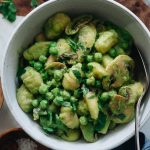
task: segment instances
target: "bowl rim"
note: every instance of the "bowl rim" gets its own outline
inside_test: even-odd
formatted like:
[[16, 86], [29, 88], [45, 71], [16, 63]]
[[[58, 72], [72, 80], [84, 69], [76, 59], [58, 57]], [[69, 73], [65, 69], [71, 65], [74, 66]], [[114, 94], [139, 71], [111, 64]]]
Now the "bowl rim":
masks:
[[[50, 0], [46, 2], [45, 2], [33, 10], [27, 15], [20, 22], [14, 30], [11, 35], [5, 47], [5, 51], [2, 60], [2, 69], [1, 73], [2, 85], [3, 92], [5, 99], [11, 99], [10, 98], [8, 92], [5, 86], [4, 80], [5, 76], [4, 70], [5, 62], [6, 55], [9, 47], [9, 45], [18, 29], [25, 23], [27, 19], [39, 10], [47, 5], [60, 0]], [[107, 3], [109, 3], [113, 5], [115, 5], [123, 10], [129, 14], [144, 30], [142, 31], [145, 32], [150, 39], [150, 33], [148, 29], [142, 21], [132, 12], [127, 8], [119, 3], [113, 0], [96, 0], [99, 1], [107, 1]], [[18, 121], [20, 120], [15, 116], [14, 111], [10, 108], [9, 104], [10, 103], [6, 100], [6, 103], [11, 113], [15, 119], [20, 125], [22, 128], [27, 134], [38, 142], [48, 147], [51, 146], [51, 148], [58, 149], [58, 147], [56, 145], [52, 144], [51, 145], [47, 144], [43, 141], [42, 140], [40, 141], [37, 137], [33, 136], [29, 129], [28, 129]], [[117, 143], [113, 144], [112, 142], [112, 147], [110, 148], [114, 148], [120, 145], [125, 142], [129, 139], [134, 135], [134, 130], [131, 132], [122, 140]], [[148, 118], [150, 118], [150, 109], [142, 122], [141, 121], [140, 128], [148, 121]], [[64, 147], [63, 150], [65, 150]]]

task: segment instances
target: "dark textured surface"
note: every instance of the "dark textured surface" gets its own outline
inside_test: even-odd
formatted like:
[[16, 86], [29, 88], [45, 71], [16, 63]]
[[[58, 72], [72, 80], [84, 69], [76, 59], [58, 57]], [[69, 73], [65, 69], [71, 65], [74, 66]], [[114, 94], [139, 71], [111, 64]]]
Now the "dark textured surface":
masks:
[[150, 29], [150, 7], [147, 6], [144, 2], [144, 0], [116, 0], [128, 8], [134, 13], [144, 22], [146, 26]]
[[[147, 6], [143, 1], [144, 0], [116, 0], [120, 3], [128, 8], [140, 18], [146, 25], [150, 30], [150, 7]], [[31, 0], [14, 0], [15, 3], [17, 7], [17, 15], [22, 16], [24, 16], [29, 13], [32, 9], [30, 5]], [[48, 0], [38, 0], [39, 4], [40, 4], [44, 2]]]
[[43, 146], [30, 138], [22, 129], [11, 129], [2, 134], [0, 134], [0, 150], [18, 150], [18, 145], [17, 140], [20, 139], [24, 138], [25, 139], [29, 139], [33, 141], [37, 144], [37, 150], [51, 150], [49, 149], [44, 146]]

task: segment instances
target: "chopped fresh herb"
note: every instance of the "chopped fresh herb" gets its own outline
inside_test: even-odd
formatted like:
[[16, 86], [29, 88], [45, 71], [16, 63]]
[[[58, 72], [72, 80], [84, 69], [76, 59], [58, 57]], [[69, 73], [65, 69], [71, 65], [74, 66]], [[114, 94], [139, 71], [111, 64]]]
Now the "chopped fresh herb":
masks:
[[72, 70], [74, 74], [79, 81], [80, 83], [82, 80], [81, 73], [77, 70]]
[[64, 101], [62, 104], [62, 106], [68, 107], [71, 106], [70, 102], [68, 102]]
[[72, 103], [72, 108], [73, 112], [76, 112], [77, 110], [77, 103]]
[[57, 114], [55, 116], [55, 128], [59, 129], [65, 132], [67, 132], [68, 129], [67, 128], [62, 122]]
[[11, 0], [5, 0], [7, 1], [2, 1], [0, 4], [0, 12], [4, 15], [2, 16], [8, 20], [8, 21], [13, 22], [16, 20], [16, 14], [17, 10], [15, 5], [13, 1]]
[[31, 0], [31, 6], [34, 8], [38, 6], [38, 1], [36, 0]]
[[78, 50], [78, 46], [77, 46], [76, 42], [75, 42], [71, 39], [69, 38], [67, 39], [70, 46], [73, 51], [76, 52]]
[[82, 64], [82, 68], [81, 68], [83, 72], [88, 72], [88, 68], [86, 64]]
[[85, 96], [88, 92], [90, 90], [83, 85], [81, 89], [82, 89], [83, 96]]
[[75, 42], [75, 41], [70, 38], [67, 39], [67, 40], [71, 48], [74, 52], [78, 51], [79, 49], [84, 50], [85, 49], [83, 45], [80, 43]]
[[43, 127], [43, 130], [47, 133], [53, 133], [55, 130], [53, 128], [49, 127]]
[[105, 113], [100, 112], [98, 121], [95, 129], [97, 130], [95, 131], [98, 131], [102, 129], [105, 125], [107, 119], [107, 115], [103, 114]]

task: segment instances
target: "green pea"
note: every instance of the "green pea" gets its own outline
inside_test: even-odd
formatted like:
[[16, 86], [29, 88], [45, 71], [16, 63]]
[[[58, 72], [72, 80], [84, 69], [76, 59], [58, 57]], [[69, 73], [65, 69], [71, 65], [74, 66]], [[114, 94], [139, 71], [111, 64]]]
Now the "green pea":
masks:
[[59, 88], [55, 88], [51, 90], [52, 94], [55, 96], [56, 96], [60, 94], [60, 89]]
[[47, 92], [46, 95], [46, 99], [49, 100], [53, 100], [54, 99], [54, 95], [50, 92]]
[[44, 55], [41, 55], [39, 58], [39, 60], [40, 62], [45, 63], [47, 59]]
[[53, 102], [48, 106], [47, 111], [50, 112], [56, 113], [58, 111], [58, 107], [53, 103], [55, 102]]
[[47, 81], [46, 83], [48, 87], [53, 87], [51, 86], [56, 87], [57, 85], [57, 83], [55, 79], [50, 80], [52, 81]]
[[125, 53], [124, 49], [118, 46], [115, 47], [117, 54], [117, 55], [121, 55], [125, 54]]
[[114, 58], [117, 56], [117, 52], [115, 48], [111, 48], [109, 51], [109, 55]]
[[88, 67], [89, 71], [92, 71], [93, 67], [91, 64], [88, 64]]
[[46, 72], [42, 72], [44, 73], [41, 73], [42, 78], [45, 80], [49, 79], [48, 78], [48, 73]]
[[39, 101], [36, 99], [32, 101], [32, 106], [36, 108], [37, 107], [39, 106]]
[[105, 102], [109, 100], [110, 98], [109, 92], [103, 92], [100, 97], [100, 100]]
[[88, 63], [89, 62], [92, 62], [93, 60], [93, 56], [91, 55], [87, 55], [86, 59]]
[[58, 51], [56, 47], [50, 47], [49, 49], [49, 53], [52, 55], [58, 55]]
[[52, 86], [52, 81], [47, 81], [46, 84], [49, 88]]
[[58, 106], [62, 105], [64, 101], [63, 99], [64, 98], [60, 96], [56, 96], [54, 100], [53, 99], [54, 104]]
[[73, 96], [71, 96], [70, 101], [73, 102], [77, 102], [79, 100]]
[[42, 84], [39, 88], [39, 92], [40, 94], [44, 94], [48, 92], [48, 86], [46, 84]]
[[102, 87], [102, 84], [100, 80], [96, 80], [95, 82], [95, 86], [99, 88]]
[[57, 45], [57, 43], [55, 42], [51, 42], [50, 45], [50, 47], [56, 47]]
[[42, 109], [46, 109], [48, 105], [48, 102], [46, 100], [42, 100], [40, 103], [40, 108]]
[[102, 54], [100, 53], [95, 53], [94, 56], [94, 60], [97, 62], [102, 62]]
[[88, 122], [86, 117], [85, 116], [81, 116], [79, 119], [81, 125], [87, 125]]
[[80, 93], [78, 89], [74, 91], [74, 97], [79, 98], [81, 94]]
[[116, 94], [118, 93], [114, 90], [113, 90], [108, 92], [110, 97], [111, 97]]
[[95, 78], [93, 77], [88, 78], [90, 79], [86, 79], [86, 83], [87, 85], [91, 85], [94, 86], [95, 84]]
[[38, 71], [40, 71], [42, 68], [42, 64], [39, 62], [35, 62], [33, 67]]
[[34, 67], [35, 61], [31, 60], [33, 61], [29, 61], [29, 64], [33, 67]]
[[54, 72], [54, 70], [52, 69], [48, 69], [47, 71], [49, 75], [53, 76]]
[[52, 79], [52, 86], [57, 86], [57, 83], [55, 79]]
[[71, 97], [70, 93], [64, 90], [64, 91], [61, 92], [61, 95], [65, 100], [70, 99], [70, 95]]
[[129, 46], [128, 42], [121, 42], [123, 43], [119, 43], [119, 46], [125, 50], [129, 47]]
[[62, 71], [60, 70], [55, 70], [54, 74], [54, 78], [56, 81], [60, 81], [62, 79], [63, 75]]

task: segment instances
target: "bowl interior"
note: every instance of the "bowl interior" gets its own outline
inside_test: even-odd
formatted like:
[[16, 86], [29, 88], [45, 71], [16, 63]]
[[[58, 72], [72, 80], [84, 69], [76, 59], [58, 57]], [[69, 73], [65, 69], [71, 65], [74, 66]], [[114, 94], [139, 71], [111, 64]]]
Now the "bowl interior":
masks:
[[[18, 66], [18, 60], [19, 56], [26, 47], [33, 41], [33, 37], [40, 31], [45, 21], [52, 15], [57, 12], [65, 12], [71, 15], [77, 14], [81, 14], [90, 13], [102, 19], [109, 20], [120, 26], [121, 26], [128, 30], [132, 35], [135, 41], [135, 43], [139, 48], [146, 62], [148, 73], [150, 69], [150, 60], [149, 58], [150, 52], [148, 48], [150, 47], [150, 38], [147, 28], [130, 12], [118, 3], [107, 0], [88, 0], [84, 1], [78, 0], [56, 0], [51, 0], [46, 3], [40, 6], [28, 15], [23, 21], [17, 28], [11, 38], [7, 47], [7, 51], [4, 58], [3, 65], [2, 82], [4, 94], [6, 101], [11, 112], [15, 118], [18, 122], [28, 134], [39, 142], [49, 147], [49, 148], [65, 150], [77, 150], [75, 149], [81, 150], [85, 149], [88, 150], [92, 149], [96, 150], [103, 149], [110, 149], [115, 147], [119, 145], [128, 139], [133, 135], [134, 131], [134, 121], [131, 122], [125, 125], [120, 126], [107, 134], [107, 135], [101, 137], [98, 141], [94, 143], [88, 144], [82, 141], [74, 142], [68, 142], [61, 140], [54, 136], [49, 136], [45, 135], [36, 122], [32, 121], [19, 107], [16, 99], [16, 86], [15, 82], [16, 78], [16, 74]], [[149, 115], [150, 101], [148, 101], [150, 95], [149, 91], [146, 96], [143, 108], [142, 123], [143, 123], [147, 120]]]

